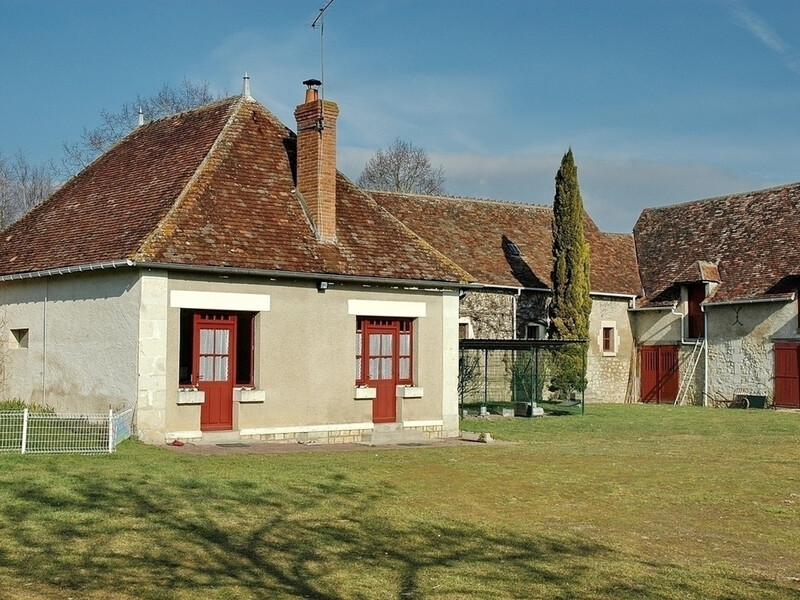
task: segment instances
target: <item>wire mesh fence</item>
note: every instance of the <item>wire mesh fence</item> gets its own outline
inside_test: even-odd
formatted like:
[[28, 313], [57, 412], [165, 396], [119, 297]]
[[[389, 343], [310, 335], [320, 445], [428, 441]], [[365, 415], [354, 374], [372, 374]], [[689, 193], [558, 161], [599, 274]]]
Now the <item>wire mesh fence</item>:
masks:
[[120, 442], [132, 435], [133, 408], [116, 413], [110, 410], [107, 414], [59, 414], [48, 412], [34, 412], [27, 409], [10, 411], [0, 411], [0, 453], [62, 454], [67, 453], [89, 454], [112, 453]]
[[477, 411], [481, 413], [513, 410], [516, 416], [531, 416], [538, 413], [533, 409], [540, 408], [549, 413], [583, 413], [586, 382], [586, 341], [518, 340], [487, 340], [465, 339], [460, 341], [459, 376], [459, 401], [463, 412]]

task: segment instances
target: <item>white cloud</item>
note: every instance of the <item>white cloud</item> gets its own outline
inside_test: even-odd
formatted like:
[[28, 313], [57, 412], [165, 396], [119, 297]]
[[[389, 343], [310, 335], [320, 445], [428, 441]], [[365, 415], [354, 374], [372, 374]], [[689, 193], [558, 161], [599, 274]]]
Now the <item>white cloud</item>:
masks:
[[782, 57], [787, 67], [800, 74], [800, 56], [795, 48], [786, 42], [782, 38], [773, 28], [755, 13], [741, 0], [733, 0], [731, 7], [734, 16], [739, 23], [759, 41]]

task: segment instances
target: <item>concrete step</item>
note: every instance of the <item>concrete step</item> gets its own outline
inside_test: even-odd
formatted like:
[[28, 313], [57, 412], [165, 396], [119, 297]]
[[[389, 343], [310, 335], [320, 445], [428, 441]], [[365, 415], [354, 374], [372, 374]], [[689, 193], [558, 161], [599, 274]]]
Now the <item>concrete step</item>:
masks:
[[240, 431], [208, 431], [204, 432], [201, 440], [194, 442], [196, 444], [206, 445], [227, 444], [232, 444], [241, 443]]
[[362, 443], [370, 445], [396, 445], [418, 443], [423, 443], [429, 440], [423, 436], [421, 432], [417, 430], [405, 430], [401, 423], [390, 423], [388, 424], [376, 424], [371, 433], [364, 436]]

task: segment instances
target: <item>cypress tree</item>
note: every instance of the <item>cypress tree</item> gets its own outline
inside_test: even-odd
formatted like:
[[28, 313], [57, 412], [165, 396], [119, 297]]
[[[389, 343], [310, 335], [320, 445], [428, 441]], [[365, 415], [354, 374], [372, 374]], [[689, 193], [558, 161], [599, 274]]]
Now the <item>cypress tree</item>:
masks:
[[[555, 179], [555, 194], [553, 208], [553, 249], [554, 265], [552, 275], [553, 295], [549, 310], [550, 314], [550, 335], [552, 339], [569, 340], [588, 339], [589, 319], [591, 308], [589, 268], [590, 264], [589, 250], [584, 231], [584, 210], [578, 182], [577, 168], [570, 148], [563, 158]], [[571, 349], [564, 350], [556, 362], [551, 387], [565, 395], [574, 390], [585, 390], [586, 382], [582, 374], [587, 350], [585, 345], [581, 352]]]

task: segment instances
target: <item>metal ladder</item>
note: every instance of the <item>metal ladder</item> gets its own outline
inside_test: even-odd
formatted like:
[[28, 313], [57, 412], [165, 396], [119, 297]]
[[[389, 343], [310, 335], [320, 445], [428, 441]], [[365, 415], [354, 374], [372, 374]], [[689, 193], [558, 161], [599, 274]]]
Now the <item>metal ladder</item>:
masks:
[[691, 365], [691, 369], [680, 378], [679, 387], [674, 405], [681, 405], [684, 400], [692, 381], [704, 349], [706, 344], [706, 339], [704, 336], [696, 339], [689, 361]]

